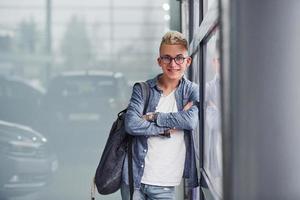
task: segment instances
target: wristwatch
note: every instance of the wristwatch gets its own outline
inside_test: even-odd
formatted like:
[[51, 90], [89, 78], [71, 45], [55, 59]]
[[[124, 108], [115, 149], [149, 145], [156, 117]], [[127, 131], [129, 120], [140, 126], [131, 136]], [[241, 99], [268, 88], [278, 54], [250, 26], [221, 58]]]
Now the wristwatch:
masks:
[[147, 121], [154, 122], [156, 122], [157, 117], [158, 113], [150, 113], [152, 114], [148, 114], [147, 117]]

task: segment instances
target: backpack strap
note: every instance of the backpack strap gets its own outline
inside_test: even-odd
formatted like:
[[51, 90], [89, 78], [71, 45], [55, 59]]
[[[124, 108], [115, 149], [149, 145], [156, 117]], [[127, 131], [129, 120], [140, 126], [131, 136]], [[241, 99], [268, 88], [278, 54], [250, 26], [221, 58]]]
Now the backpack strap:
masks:
[[144, 103], [143, 115], [145, 115], [148, 107], [149, 102], [150, 92], [149, 86], [147, 82], [139, 82], [138, 84], [141, 86], [142, 92]]
[[[129, 137], [128, 146], [128, 168], [129, 182], [130, 196], [130, 200], [134, 199], [133, 198], [134, 189], [133, 172], [132, 154], [132, 137]], [[137, 82], [139, 83], [135, 83], [140, 85], [142, 90], [142, 95], [144, 100], [144, 104], [143, 115], [146, 114], [147, 108], [149, 103], [150, 91], [148, 83], [144, 82]]]

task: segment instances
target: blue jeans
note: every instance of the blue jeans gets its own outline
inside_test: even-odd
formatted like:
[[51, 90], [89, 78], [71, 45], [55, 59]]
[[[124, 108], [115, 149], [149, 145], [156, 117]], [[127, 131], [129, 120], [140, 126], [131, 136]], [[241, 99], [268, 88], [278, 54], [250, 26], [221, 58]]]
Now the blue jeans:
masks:
[[[167, 186], [156, 186], [144, 184], [141, 184], [141, 185], [140, 189], [135, 189], [133, 196], [133, 200], [175, 200], [175, 187], [173, 186], [169, 187], [171, 186], [165, 187]], [[121, 187], [121, 192], [122, 200], [130, 200], [130, 193], [129, 186], [123, 183]]]

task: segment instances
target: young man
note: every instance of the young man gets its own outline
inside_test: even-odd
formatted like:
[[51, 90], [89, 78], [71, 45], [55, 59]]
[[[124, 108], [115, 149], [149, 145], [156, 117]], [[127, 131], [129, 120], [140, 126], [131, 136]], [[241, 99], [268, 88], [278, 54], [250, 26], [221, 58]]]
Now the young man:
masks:
[[[125, 128], [128, 133], [135, 136], [133, 142], [133, 169], [134, 189], [133, 200], [152, 200], [157, 199], [171, 200], [175, 199], [175, 186], [179, 185], [183, 177], [186, 178], [189, 186], [194, 187], [198, 185], [192, 131], [197, 125], [198, 119], [198, 112], [197, 103], [199, 100], [199, 89], [197, 85], [191, 82], [184, 77], [184, 73], [191, 63], [191, 57], [188, 56], [188, 42], [181, 33], [174, 31], [170, 31], [163, 36], [159, 50], [160, 55], [157, 60], [159, 65], [162, 69], [162, 73], [153, 79], [147, 81], [150, 91], [149, 104], [147, 108], [147, 114], [143, 116], [144, 102], [140, 85], [134, 85], [133, 91], [125, 118]], [[123, 184], [121, 189], [122, 199], [127, 200], [130, 195], [128, 183], [128, 160], [126, 157], [123, 172]]]

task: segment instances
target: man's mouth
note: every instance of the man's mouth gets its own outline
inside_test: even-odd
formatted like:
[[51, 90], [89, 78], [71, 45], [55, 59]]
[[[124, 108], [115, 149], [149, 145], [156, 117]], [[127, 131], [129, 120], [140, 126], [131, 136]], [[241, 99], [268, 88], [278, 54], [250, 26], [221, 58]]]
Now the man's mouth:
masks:
[[175, 72], [180, 71], [180, 69], [170, 68], [166, 70], [170, 71], [168, 72]]

